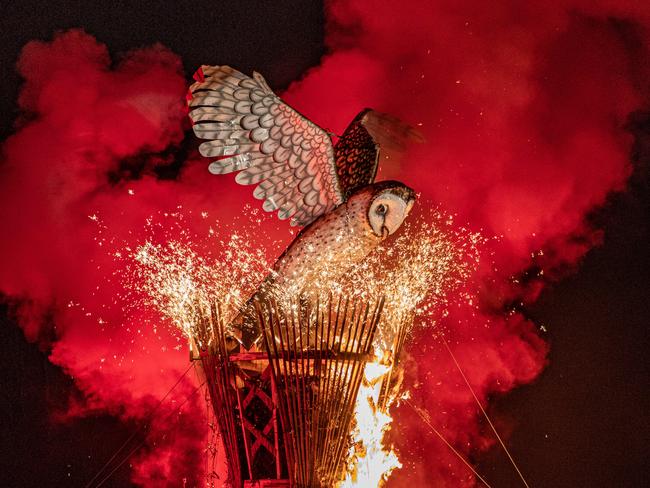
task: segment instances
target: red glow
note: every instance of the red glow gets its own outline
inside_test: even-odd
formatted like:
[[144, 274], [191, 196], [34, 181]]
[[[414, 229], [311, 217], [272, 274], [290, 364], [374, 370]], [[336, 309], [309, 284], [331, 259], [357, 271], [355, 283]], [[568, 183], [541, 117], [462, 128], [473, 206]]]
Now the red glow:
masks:
[[[286, 98], [322, 125], [340, 130], [351, 113], [365, 105], [393, 113], [418, 126], [429, 142], [413, 151], [400, 168], [383, 166], [379, 176], [399, 178], [458, 215], [457, 220], [502, 239], [492, 244], [492, 262], [486, 260], [471, 287], [478, 292], [482, 313], [460, 303], [442, 323], [454, 352], [480, 398], [533, 381], [544, 366], [547, 347], [530, 322], [517, 312], [505, 313], [506, 304], [534, 302], [544, 284], [543, 275], [523, 284], [512, 279], [534, 264], [550, 277], [562, 266], [575, 264], [599, 235], [584, 222], [586, 213], [604, 202], [609, 191], [622, 189], [629, 173], [629, 141], [623, 129], [627, 115], [641, 105], [644, 94], [637, 89], [640, 77], [632, 66], [642, 65], [626, 47], [623, 40], [605, 17], [609, 14], [648, 20], [648, 14], [623, 5], [590, 7], [579, 2], [556, 2], [552, 5], [438, 2], [434, 5], [424, 0], [409, 3], [335, 2], [329, 8], [329, 43], [335, 51], [323, 60], [322, 65], [290, 88]], [[444, 347], [428, 332], [415, 337], [410, 347], [414, 402], [427, 406], [433, 422], [461, 451], [474, 453], [494, 441], [480, 432], [476, 405]], [[406, 468], [394, 473], [389, 486], [474, 486], [474, 480], [456, 457], [405, 407], [398, 414], [398, 441]]]
[[[544, 366], [547, 346], [535, 332], [535, 326], [518, 313], [504, 314], [506, 303], [535, 301], [544, 283], [539, 277], [524, 285], [511, 280], [534, 263], [551, 278], [559, 266], [574, 265], [599, 235], [583, 221], [588, 211], [603, 203], [609, 191], [623, 189], [629, 170], [625, 117], [644, 101], [634, 66], [642, 65], [606, 17], [611, 14], [649, 24], [650, 13], [624, 3], [558, 2], [554, 5], [477, 3], [463, 6], [422, 0], [408, 2], [333, 2], [329, 8], [328, 42], [333, 53], [286, 92], [286, 99], [314, 121], [339, 133], [359, 109], [370, 106], [418, 125], [429, 142], [413, 151], [400, 167], [383, 165], [378, 176], [402, 180], [473, 228], [502, 238], [491, 245], [492, 255], [469, 286], [480, 297], [481, 313], [459, 302], [442, 324], [452, 348], [480, 398], [533, 381]], [[228, 220], [239, 214], [250, 189], [237, 187], [232, 178], [207, 178], [205, 161], [190, 161], [176, 181], [157, 180], [151, 169], [166, 162], [154, 154], [180, 141], [187, 126], [183, 99], [187, 87], [176, 56], [160, 46], [133, 52], [112, 70], [107, 49], [85, 33], [74, 31], [57, 36], [52, 43], [32, 42], [25, 47], [18, 66], [26, 81], [19, 98], [23, 116], [14, 135], [4, 144], [0, 200], [0, 224], [12, 237], [0, 240], [0, 291], [20, 303], [17, 311], [28, 339], [44, 336], [44, 317], [57, 325], [50, 359], [71, 374], [88, 399], [87, 405], [73, 409], [74, 416], [95, 409], [141, 420], [187, 367], [185, 343], [166, 329], [152, 330], [147, 315], [123, 317], [120, 284], [110, 278], [118, 266], [105, 250], [113, 243], [137, 243], [146, 237], [142, 225], [149, 216], [172, 212], [180, 205], [189, 212], [187, 226], [200, 234], [210, 225], [199, 212]], [[426, 405], [436, 426], [465, 453], [483, 449], [493, 442], [479, 430], [476, 406], [442, 345], [427, 332], [413, 339], [408, 366], [415, 403]], [[154, 423], [147, 448], [134, 461], [134, 480], [151, 487], [164, 477], [170, 485], [197, 484], [203, 468], [205, 428], [202, 400], [197, 395], [185, 407], [174, 436], [166, 436], [175, 406], [167, 404]], [[394, 474], [389, 486], [474, 486], [468, 471], [436, 438], [425, 431], [413, 413], [404, 408], [398, 414], [396, 437], [405, 468]], [[192, 378], [174, 393], [180, 403], [193, 391]], [[127, 171], [143, 163], [145, 170], [141, 179], [129, 180]], [[287, 243], [291, 237], [286, 229], [268, 228]], [[109, 226], [100, 234], [93, 215]]]

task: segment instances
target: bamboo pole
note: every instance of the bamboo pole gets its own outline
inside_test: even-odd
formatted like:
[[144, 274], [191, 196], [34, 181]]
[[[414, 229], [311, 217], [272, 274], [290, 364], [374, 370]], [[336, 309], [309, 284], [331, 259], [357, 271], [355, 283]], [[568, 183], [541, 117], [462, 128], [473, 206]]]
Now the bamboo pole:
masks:
[[271, 367], [272, 380], [275, 386], [279, 413], [285, 440], [285, 450], [290, 478], [297, 488], [323, 488], [332, 486], [342, 475], [343, 457], [349, 442], [350, 428], [355, 403], [366, 362], [370, 356], [373, 340], [383, 305], [383, 299], [372, 305], [339, 296], [335, 308], [331, 294], [325, 307], [318, 301], [305, 305], [291, 301], [283, 307], [275, 301], [255, 304], [259, 323]]

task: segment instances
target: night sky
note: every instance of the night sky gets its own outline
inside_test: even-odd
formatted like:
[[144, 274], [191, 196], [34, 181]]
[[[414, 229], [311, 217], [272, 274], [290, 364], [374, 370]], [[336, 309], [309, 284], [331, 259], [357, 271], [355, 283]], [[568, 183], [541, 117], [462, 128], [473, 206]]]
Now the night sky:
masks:
[[[648, 326], [650, 322], [650, 112], [637, 111], [629, 116], [627, 129], [634, 139], [630, 156], [634, 168], [625, 191], [611, 194], [602, 208], [591, 211], [586, 218], [604, 232], [601, 243], [544, 290], [536, 303], [525, 306], [523, 313], [540, 327], [540, 334], [550, 345], [547, 367], [534, 382], [492, 399], [491, 413], [509, 426], [508, 444], [532, 487], [642, 487], [650, 482], [646, 459], [649, 439], [648, 418]], [[1, 102], [0, 137], [4, 141], [14, 130], [20, 77], [14, 69], [21, 49], [31, 39], [49, 40], [56, 31], [79, 27], [107, 45], [113, 58], [126, 51], [159, 42], [181, 57], [187, 81], [200, 64], [231, 64], [246, 73], [259, 70], [275, 90], [280, 92], [317, 64], [326, 53], [324, 8], [319, 2], [113, 2], [111, 7], [92, 2], [26, 1], [0, 4], [0, 76]], [[121, 423], [116, 415], [102, 413], [57, 423], [51, 417], [65, 410], [71, 397], [81, 398], [72, 378], [48, 361], [48, 343], [57, 336], [54, 329], [38, 343], [28, 342], [9, 311], [10, 299], [0, 306], [1, 389], [0, 487], [83, 486], [138, 425]], [[478, 469], [496, 488], [521, 486], [502, 450], [495, 446], [478, 457]], [[128, 462], [103, 486], [130, 486]], [[12, 240], [12, 229], [3, 228], [2, 240]]]

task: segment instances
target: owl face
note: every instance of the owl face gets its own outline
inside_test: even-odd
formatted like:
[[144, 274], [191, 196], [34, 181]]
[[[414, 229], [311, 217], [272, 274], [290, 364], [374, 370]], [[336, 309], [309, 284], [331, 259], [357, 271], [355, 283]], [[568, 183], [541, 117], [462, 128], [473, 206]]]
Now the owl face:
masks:
[[386, 181], [367, 186], [350, 198], [351, 202], [362, 197], [366, 202], [364, 219], [369, 225], [373, 234], [383, 240], [397, 231], [407, 217], [415, 202], [416, 196], [414, 191], [402, 183], [393, 181]]

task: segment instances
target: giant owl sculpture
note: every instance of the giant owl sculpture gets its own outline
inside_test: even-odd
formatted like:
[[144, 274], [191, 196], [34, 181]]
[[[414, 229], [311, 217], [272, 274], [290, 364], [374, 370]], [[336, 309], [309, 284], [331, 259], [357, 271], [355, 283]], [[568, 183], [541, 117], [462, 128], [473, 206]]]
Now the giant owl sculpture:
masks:
[[[273, 289], [300, 293], [312, 286], [324, 274], [342, 274], [364, 258], [386, 238], [397, 231], [414, 204], [415, 192], [396, 180], [374, 183], [381, 146], [403, 147], [406, 142], [422, 138], [418, 132], [393, 117], [367, 109], [358, 114], [335, 146], [327, 132], [304, 117], [276, 96], [261, 75], [255, 72], [251, 78], [227, 66], [202, 66], [195, 75], [196, 82], [190, 88], [188, 96], [189, 113], [196, 136], [208, 140], [199, 146], [201, 155], [213, 159], [208, 170], [215, 175], [237, 172], [236, 181], [243, 185], [257, 185], [253, 193], [256, 198], [263, 200], [263, 209], [269, 212], [277, 211], [279, 219], [291, 219], [291, 225], [306, 226], [276, 262], [272, 272], [263, 283], [256, 294], [268, 293]], [[258, 335], [250, 307], [245, 307], [235, 322], [243, 330], [244, 344], [247, 348]]]

